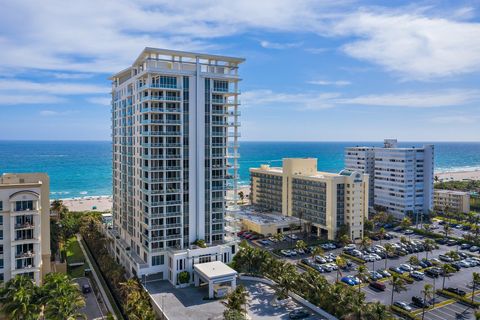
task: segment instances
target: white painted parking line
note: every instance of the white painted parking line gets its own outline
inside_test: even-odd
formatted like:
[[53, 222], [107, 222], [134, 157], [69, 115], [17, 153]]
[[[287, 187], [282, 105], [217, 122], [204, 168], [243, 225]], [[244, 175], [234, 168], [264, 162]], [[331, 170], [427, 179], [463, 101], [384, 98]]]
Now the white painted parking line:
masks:
[[435, 314], [434, 311], [431, 311], [425, 314], [425, 318], [431, 320], [445, 320], [444, 318], [440, 316]]

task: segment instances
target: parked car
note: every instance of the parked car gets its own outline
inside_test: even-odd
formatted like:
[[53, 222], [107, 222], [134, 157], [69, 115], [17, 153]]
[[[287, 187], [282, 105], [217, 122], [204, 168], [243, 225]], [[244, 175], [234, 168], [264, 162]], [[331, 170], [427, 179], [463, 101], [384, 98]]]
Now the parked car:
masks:
[[291, 311], [289, 314], [289, 319], [303, 319], [309, 317], [310, 315], [308, 312], [302, 309], [298, 309]]
[[343, 277], [342, 276], [341, 281], [351, 286], [354, 286], [355, 285], [355, 281], [350, 277]]
[[430, 305], [430, 303], [429, 303], [422, 298], [417, 296], [413, 296], [412, 299], [412, 303], [416, 306], [420, 308], [428, 308]]
[[405, 271], [409, 271], [407, 272], [413, 271], [413, 268], [408, 264], [401, 264], [400, 266], [400, 270], [401, 269]]
[[82, 292], [83, 294], [87, 294], [91, 292], [92, 292], [92, 290], [89, 284], [83, 284], [82, 287]]
[[418, 280], [419, 281], [424, 279], [424, 273], [422, 272], [416, 271], [414, 271], [410, 273], [410, 276], [416, 280]]
[[425, 271], [425, 275], [429, 276], [430, 277], [435, 278], [439, 277], [440, 273], [437, 268], [430, 268], [432, 269], [428, 269]]
[[471, 252], [475, 252], [479, 250], [479, 247], [475, 246], [471, 246], [468, 250]]
[[458, 288], [449, 287], [445, 289], [446, 291], [456, 294], [460, 296], [465, 296], [466, 294], [466, 292], [465, 291]]
[[452, 239], [450, 240], [448, 240], [446, 244], [448, 245], [446, 246], [453, 246], [457, 244], [457, 241]]
[[454, 260], [454, 259], [448, 256], [441, 254], [440, 253], [439, 258], [440, 260], [446, 262], [453, 262]]
[[282, 250], [280, 251], [283, 256], [287, 257], [291, 257], [292, 255], [291, 251], [289, 250]]
[[467, 243], [465, 243], [461, 245], [460, 248], [460, 249], [465, 250], [469, 249], [472, 245]]
[[389, 269], [390, 270], [397, 273], [402, 274], [405, 272], [405, 271], [401, 269], [398, 267], [391, 266]]
[[348, 251], [356, 249], [356, 245], [354, 244], [350, 244], [346, 245], [343, 249], [344, 251]]
[[433, 266], [433, 263], [428, 260], [424, 258], [425, 259], [423, 259], [420, 261], [427, 265], [427, 267], [429, 267]]
[[386, 270], [382, 269], [380, 269], [376, 271], [384, 277], [391, 277], [391, 273]]
[[395, 306], [404, 310], [408, 311], [408, 312], [412, 311], [412, 308], [405, 302], [399, 301], [395, 301], [394, 303], [394, 307]]
[[370, 287], [380, 291], [385, 291], [386, 287], [386, 285], [380, 282], [378, 282], [374, 281], [376, 282], [371, 282], [369, 285]]
[[383, 276], [379, 273], [375, 271], [370, 271], [369, 273], [369, 277], [373, 280], [375, 281], [383, 278]]
[[414, 231], [410, 229], [408, 229], [403, 233], [406, 235], [410, 235], [414, 233]]
[[440, 239], [438, 239], [435, 241], [439, 244], [442, 244], [443, 245], [447, 243], [448, 239], [444, 238]]
[[315, 256], [315, 261], [320, 264], [322, 264], [327, 263], [326, 259], [324, 257], [320, 256], [316, 255], [318, 256]]

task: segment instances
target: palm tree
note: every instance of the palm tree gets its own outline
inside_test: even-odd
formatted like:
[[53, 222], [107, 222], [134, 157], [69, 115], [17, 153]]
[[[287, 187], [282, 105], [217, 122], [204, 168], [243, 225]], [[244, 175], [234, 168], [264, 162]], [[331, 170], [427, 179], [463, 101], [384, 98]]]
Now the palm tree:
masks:
[[16, 277], [7, 282], [0, 292], [0, 296], [1, 310], [3, 314], [8, 315], [10, 319], [16, 320], [27, 319], [36, 319], [40, 313], [40, 307], [37, 302], [38, 294], [38, 290], [31, 279], [26, 276], [16, 276]]
[[305, 250], [307, 248], [307, 244], [302, 240], [298, 240], [296, 243], [296, 249], [301, 250]]
[[446, 255], [454, 260], [455, 260], [455, 261], [460, 259], [460, 257], [458, 253], [459, 252], [454, 251], [450, 251], [446, 253]]
[[387, 320], [394, 319], [390, 313], [388, 312], [387, 307], [378, 301], [374, 302], [371, 302], [366, 305], [367, 309], [366, 311], [365, 318], [371, 320]]
[[476, 287], [479, 283], [480, 285], [480, 273], [474, 272], [472, 274], [472, 280], [473, 278], [472, 285], [472, 306], [474, 303], [474, 299]]
[[336, 263], [338, 267], [337, 271], [337, 275], [336, 282], [340, 281], [339, 280], [339, 276], [341, 275], [341, 269], [345, 268], [345, 267], [347, 264], [346, 260], [340, 256], [337, 256], [335, 260]]
[[404, 229], [406, 229], [412, 225], [412, 222], [410, 218], [406, 217], [404, 218], [403, 218], [400, 224], [400, 226]]
[[227, 310], [232, 311], [237, 311], [243, 314], [247, 313], [246, 312], [246, 309], [247, 301], [249, 294], [248, 292], [242, 284], [240, 284], [231, 292], [226, 296], [224, 301], [221, 302], [226, 306]]
[[435, 244], [434, 240], [430, 239], [426, 239], [424, 242], [424, 246], [426, 255], [425, 259], [429, 260], [428, 259], [428, 253], [432, 251], [435, 247]]
[[457, 270], [454, 268], [449, 264], [443, 264], [441, 268], [442, 270], [443, 281], [442, 284], [442, 290], [444, 289], [445, 285], [445, 279], [446, 277], [450, 277], [451, 273], [455, 272]]
[[274, 239], [278, 241], [282, 241], [284, 238], [284, 234], [281, 232], [278, 233], [273, 236]]
[[388, 256], [393, 254], [395, 251], [395, 249], [391, 243], [387, 243], [384, 245], [385, 251], [386, 249], [385, 265], [385, 269], [387, 269]]
[[386, 230], [382, 227], [378, 232], [378, 235], [380, 239], [380, 243], [381, 245], [382, 241], [384, 238], [386, 234]]
[[295, 285], [297, 281], [297, 272], [295, 266], [289, 263], [285, 263], [285, 264], [281, 271], [280, 275], [277, 280], [278, 288], [278, 294], [279, 298], [284, 299], [288, 297], [289, 293], [293, 288]]
[[450, 226], [448, 222], [446, 222], [443, 226], [443, 230], [446, 238], [447, 236], [448, 238], [449, 233], [450, 235], [452, 231]]
[[402, 236], [400, 237], [400, 241], [402, 244], [406, 244], [408, 241], [406, 237], [404, 236]]
[[[365, 282], [368, 278], [368, 270], [366, 266], [362, 264], [360, 266], [359, 264], [356, 275], [362, 282]], [[361, 287], [360, 283], [358, 286], [358, 290], [360, 294]]]
[[394, 273], [393, 272], [392, 277], [390, 283], [392, 286], [391, 301], [391, 305], [393, 304], [394, 292], [398, 292], [405, 291], [406, 289], [405, 282], [398, 274]]
[[68, 212], [68, 208], [65, 206], [62, 200], [56, 199], [51, 202], [50, 209], [52, 211], [56, 214], [58, 220], [59, 219], [63, 219], [66, 212], [67, 213]]
[[322, 248], [318, 246], [316, 246], [312, 251], [312, 258], [315, 258], [315, 256], [320, 256], [324, 254], [324, 252], [323, 248]]
[[71, 278], [67, 275], [59, 273], [50, 273], [45, 276], [43, 285], [40, 290], [41, 294], [41, 298], [38, 300], [45, 306], [44, 311], [45, 318], [50, 319], [56, 319], [60, 320], [65, 319], [74, 320], [80, 318], [86, 319], [86, 316], [78, 311], [85, 306], [85, 300], [79, 289], [78, 284], [74, 283]]
[[346, 235], [342, 235], [339, 240], [340, 240], [340, 243], [344, 246], [352, 242], [351, 241], [351, 240], [349, 236], [345, 234]]
[[410, 256], [409, 260], [408, 260], [410, 265], [415, 265], [413, 266], [419, 265], [419, 260], [415, 255], [411, 255], [413, 256]]
[[[432, 285], [427, 283], [427, 284], [424, 285], [424, 289], [420, 292], [422, 292], [424, 296], [424, 300], [426, 303], [426, 301], [431, 299], [434, 293]], [[422, 309], [422, 320], [424, 319], [425, 309], [425, 304], [424, 307]]]
[[368, 236], [367, 238], [366, 236], [361, 239], [360, 246], [362, 249], [366, 249], [372, 245], [372, 241]]

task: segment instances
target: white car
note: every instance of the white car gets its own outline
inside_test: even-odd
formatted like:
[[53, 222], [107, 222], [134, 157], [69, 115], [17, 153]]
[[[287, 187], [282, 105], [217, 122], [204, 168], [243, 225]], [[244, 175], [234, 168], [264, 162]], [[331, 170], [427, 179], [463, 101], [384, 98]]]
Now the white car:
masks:
[[281, 250], [282, 255], [287, 256], [285, 257], [290, 257], [292, 255], [290, 251], [291, 250]]
[[401, 269], [405, 271], [409, 271], [407, 272], [413, 271], [413, 269], [410, 265], [406, 264], [402, 264], [400, 265], [400, 269]]
[[383, 259], [378, 255], [379, 254], [374, 253], [372, 253], [371, 256], [373, 256], [375, 260], [378, 260], [376, 261], [381, 260]]
[[471, 263], [465, 260], [461, 260], [459, 263], [459, 265], [463, 268], [468, 268], [474, 266]]
[[347, 250], [352, 250], [356, 249], [356, 245], [354, 244], [349, 244], [347, 245], [342, 249]]
[[325, 258], [321, 256], [317, 256], [319, 255], [315, 256], [315, 261], [318, 263], [323, 264], [327, 262]]

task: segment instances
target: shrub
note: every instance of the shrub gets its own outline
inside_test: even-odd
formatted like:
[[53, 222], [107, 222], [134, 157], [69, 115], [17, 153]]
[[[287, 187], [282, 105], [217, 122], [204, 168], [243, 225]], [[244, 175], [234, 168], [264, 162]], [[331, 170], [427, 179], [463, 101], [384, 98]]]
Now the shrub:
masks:
[[417, 319], [413, 313], [400, 308], [393, 305], [391, 307], [390, 305], [390, 310], [398, 314], [407, 319], [411, 320], [415, 320]]
[[452, 298], [462, 303], [471, 307], [476, 308], [480, 307], [480, 303], [474, 301], [473, 304], [471, 300], [471, 299], [461, 296], [451, 292], [444, 290], [440, 289], [436, 291], [440, 295], [450, 298]]
[[356, 262], [360, 264], [365, 264], [366, 261], [360, 258], [344, 253], [341, 253], [343, 254], [339, 254], [343, 257], [351, 260]]
[[178, 281], [180, 284], [184, 284], [189, 283], [190, 277], [190, 276], [189, 272], [185, 271], [183, 271], [178, 274]]

